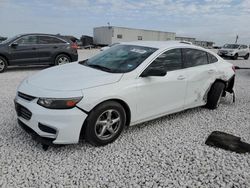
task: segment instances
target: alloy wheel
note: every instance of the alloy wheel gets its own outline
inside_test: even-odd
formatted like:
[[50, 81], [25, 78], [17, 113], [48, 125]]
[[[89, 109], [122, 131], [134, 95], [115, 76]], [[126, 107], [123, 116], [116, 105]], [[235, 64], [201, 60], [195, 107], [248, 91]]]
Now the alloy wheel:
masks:
[[70, 62], [68, 58], [66, 57], [60, 57], [58, 60], [58, 65], [62, 65]]
[[0, 60], [0, 71], [4, 70], [5, 66], [5, 62], [1, 59]]
[[119, 112], [113, 109], [109, 109], [101, 114], [98, 118], [95, 125], [95, 133], [98, 138], [102, 140], [107, 140], [115, 136], [117, 132], [118, 132], [121, 125], [121, 116]]

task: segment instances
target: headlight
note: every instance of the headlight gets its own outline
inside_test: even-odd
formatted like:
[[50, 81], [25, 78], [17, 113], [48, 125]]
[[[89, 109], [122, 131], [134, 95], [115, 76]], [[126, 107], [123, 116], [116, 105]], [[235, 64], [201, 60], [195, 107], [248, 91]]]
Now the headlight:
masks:
[[37, 102], [40, 105], [46, 108], [53, 109], [70, 109], [76, 106], [76, 104], [83, 98], [81, 97], [76, 97], [74, 98], [57, 99], [53, 98], [39, 98]]

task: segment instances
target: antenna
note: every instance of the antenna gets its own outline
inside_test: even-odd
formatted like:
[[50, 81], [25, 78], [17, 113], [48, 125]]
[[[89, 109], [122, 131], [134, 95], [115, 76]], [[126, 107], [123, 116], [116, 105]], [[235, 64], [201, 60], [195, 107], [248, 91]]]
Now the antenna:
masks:
[[110, 26], [110, 22], [107, 23], [109, 29], [113, 28]]
[[240, 36], [236, 35], [236, 39], [235, 44], [237, 44], [239, 37]]

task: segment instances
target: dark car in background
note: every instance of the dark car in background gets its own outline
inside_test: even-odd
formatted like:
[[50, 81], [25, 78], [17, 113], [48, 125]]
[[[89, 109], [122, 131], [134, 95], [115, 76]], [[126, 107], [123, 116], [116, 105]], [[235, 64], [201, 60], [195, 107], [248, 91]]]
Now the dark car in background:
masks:
[[19, 35], [12, 38], [6, 40], [0, 43], [0, 73], [5, 71], [8, 66], [36, 65], [59, 65], [71, 62], [78, 60], [77, 45], [71, 41], [56, 35], [44, 34], [26, 34], [22, 35]]

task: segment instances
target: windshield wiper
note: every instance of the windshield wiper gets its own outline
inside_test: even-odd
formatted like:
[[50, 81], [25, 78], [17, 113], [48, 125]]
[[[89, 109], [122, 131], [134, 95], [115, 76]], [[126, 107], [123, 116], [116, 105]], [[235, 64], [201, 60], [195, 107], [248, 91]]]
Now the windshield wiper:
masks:
[[101, 66], [102, 65], [92, 64], [88, 64], [87, 61], [88, 63], [88, 59], [81, 61], [78, 63], [89, 67], [90, 67], [101, 70], [108, 72], [115, 72], [113, 70], [107, 67]]
[[99, 65], [95, 64], [88, 64], [86, 63], [87, 66], [98, 69], [108, 72], [113, 72], [112, 69]]
[[79, 65], [80, 64], [84, 65], [87, 64], [88, 59], [86, 59], [82, 61], [79, 61]]

